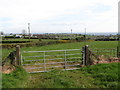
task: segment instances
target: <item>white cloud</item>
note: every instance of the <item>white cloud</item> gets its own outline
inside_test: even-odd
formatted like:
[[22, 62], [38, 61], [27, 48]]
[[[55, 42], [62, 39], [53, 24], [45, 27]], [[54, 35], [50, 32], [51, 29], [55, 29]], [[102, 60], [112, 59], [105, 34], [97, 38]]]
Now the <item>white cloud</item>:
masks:
[[[7, 32], [21, 32], [23, 28], [24, 29], [27, 29], [27, 23], [30, 22], [31, 24], [32, 32], [59, 32], [59, 28], [61, 28], [61, 30], [65, 32], [64, 28], [67, 26], [55, 26], [53, 25], [48, 27], [51, 27], [51, 29], [47, 28], [47, 26], [48, 24], [41, 26], [42, 21], [44, 21], [44, 23], [49, 23], [49, 24], [56, 23], [62, 24], [67, 23], [69, 24], [78, 23], [78, 24], [85, 23], [87, 28], [89, 32], [98, 30], [98, 31], [102, 30], [101, 31], [109, 30], [107, 31], [116, 31], [117, 33], [117, 4], [119, 0], [0, 0], [0, 18], [11, 18], [7, 21], [4, 21], [0, 19], [1, 20], [0, 23], [1, 30]], [[96, 7], [94, 6], [98, 4], [101, 4], [107, 6], [111, 6], [112, 8], [111, 10], [103, 12], [97, 13], [99, 12], [94, 12], [93, 8], [90, 7]], [[75, 28], [77, 26], [71, 26], [71, 28]], [[79, 16], [81, 16], [76, 19], [76, 15]], [[86, 17], [82, 19], [80, 17]], [[63, 17], [67, 17], [66, 18], [62, 18]], [[79, 28], [75, 30], [77, 31]], [[62, 21], [62, 19], [63, 19], [65, 20]], [[66, 29], [68, 29], [67, 27]], [[61, 20], [60, 19], [61, 17]]]

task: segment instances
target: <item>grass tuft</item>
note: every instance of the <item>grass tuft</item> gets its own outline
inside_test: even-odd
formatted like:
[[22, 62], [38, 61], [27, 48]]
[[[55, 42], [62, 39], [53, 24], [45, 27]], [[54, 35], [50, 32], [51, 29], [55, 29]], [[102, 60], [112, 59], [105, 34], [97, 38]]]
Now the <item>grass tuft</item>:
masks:
[[2, 77], [2, 87], [5, 88], [17, 88], [22, 87], [21, 84], [27, 79], [28, 75], [26, 71], [21, 67], [16, 67], [16, 70], [9, 74], [3, 74]]
[[84, 74], [88, 75], [95, 79], [96, 80], [97, 80], [95, 84], [98, 85], [100, 85], [104, 88], [117, 88], [118, 86], [118, 63], [111, 63], [109, 64], [100, 64], [92, 66], [89, 66], [81, 68], [81, 71], [85, 73]]

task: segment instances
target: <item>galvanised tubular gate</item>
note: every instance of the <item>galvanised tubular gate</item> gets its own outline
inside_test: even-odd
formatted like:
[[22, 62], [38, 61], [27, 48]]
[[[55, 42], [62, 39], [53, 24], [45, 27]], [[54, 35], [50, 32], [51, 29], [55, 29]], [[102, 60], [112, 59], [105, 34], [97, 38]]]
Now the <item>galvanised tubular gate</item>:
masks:
[[[24, 51], [20, 52], [20, 46], [18, 45], [17, 44], [16, 48], [17, 49], [9, 54], [7, 58], [2, 62], [2, 66], [4, 66], [4, 64], [9, 63], [8, 60], [7, 59], [11, 59], [12, 61], [10, 63], [16, 65], [21, 65], [25, 68], [27, 72], [32, 73], [43, 72], [47, 72], [57, 68], [61, 70], [69, 70], [80, 69], [80, 65], [84, 66], [85, 65], [92, 65], [93, 63], [94, 62], [103, 60], [99, 58], [102, 58], [100, 57], [109, 61], [113, 58], [113, 61], [116, 60], [120, 61], [119, 56], [118, 48], [94, 48], [92, 49], [88, 47], [88, 45], [85, 46], [81, 49], [75, 49], [61, 50], [57, 50], [41, 51]], [[13, 52], [14, 52], [14, 56], [13, 53]]]
[[[49, 70], [45, 70], [48, 68], [55, 68], [59, 67], [60, 68], [61, 66], [61, 70], [69, 70], [80, 69], [74, 66], [81, 66], [79, 65], [83, 63], [81, 63], [82, 61], [82, 53], [81, 51], [83, 50], [79, 49], [69, 49], [67, 50], [57, 50], [41, 51], [23, 51], [22, 53], [22, 64], [25, 69], [30, 73], [45, 72], [51, 71]], [[29, 54], [32, 53], [36, 53], [36, 54], [32, 56], [28, 55], [27, 56], [23, 56], [25, 54]], [[51, 57], [57, 57], [57, 56], [60, 58], [50, 58], [48, 59], [46, 58], [50, 56]], [[34, 69], [42, 69], [40, 68], [44, 68], [43, 70], [39, 70], [37, 71], [31, 69]], [[70, 52], [69, 51], [73, 53], [66, 54], [68, 53], [66, 52]], [[42, 53], [42, 55], [37, 55], [39, 52], [39, 54]], [[60, 65], [55, 66], [53, 65], [58, 64]], [[44, 65], [41, 67], [37, 65], [39, 65]], [[74, 60], [70, 60], [73, 59], [77, 59], [76, 61]], [[72, 63], [72, 65], [67, 64], [69, 63]], [[51, 55], [50, 55], [53, 51], [54, 53]], [[41, 58], [39, 59], [34, 59], [36, 58]], [[72, 67], [73, 68], [68, 68], [68, 67]], [[30, 72], [29, 69], [30, 69], [32, 70]], [[38, 62], [37, 63], [33, 63], [34, 62]], [[77, 53], [74, 53], [76, 52], [77, 50]], [[62, 53], [62, 54], [59, 53], [63, 52]], [[48, 52], [49, 54], [49, 55], [47, 54]], [[67, 57], [68, 55], [69, 57], [69, 58]], [[26, 59], [27, 57], [28, 59], [28, 60]], [[50, 65], [52, 66], [47, 66]], [[72, 52], [73, 50], [74, 52]], [[48, 64], [47, 62], [48, 60]], [[29, 63], [27, 63], [28, 61]], [[33, 62], [31, 63], [29, 62]]]
[[[22, 56], [21, 63], [23, 66], [27, 71], [27, 72], [31, 73], [44, 72], [48, 72], [52, 70], [52, 69], [59, 68], [61, 70], [71, 70], [80, 69], [80, 65], [90, 65], [92, 64], [92, 60], [90, 60], [94, 58], [90, 58], [94, 56], [96, 58], [97, 57], [100, 55], [105, 55], [110, 56], [117, 57], [117, 49], [113, 48], [107, 48], [109, 49], [103, 48], [99, 48], [89, 49], [88, 45], [87, 45], [81, 49], [75, 49], [61, 50], [57, 50], [41, 51], [23, 51], [21, 55]], [[93, 52], [95, 54], [93, 55]], [[55, 65], [57, 66], [54, 66]]]

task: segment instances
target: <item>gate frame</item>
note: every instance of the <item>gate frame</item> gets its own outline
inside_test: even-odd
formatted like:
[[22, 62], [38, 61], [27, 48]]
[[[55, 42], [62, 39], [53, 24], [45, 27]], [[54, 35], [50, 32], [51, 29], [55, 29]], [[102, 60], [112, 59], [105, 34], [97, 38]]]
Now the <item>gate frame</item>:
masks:
[[[77, 56], [78, 57], [66, 58], [67, 53], [66, 55], [66, 52], [69, 51], [76, 51], [77, 50], [78, 51], [79, 50], [79, 54], [77, 52], [77, 55], [80, 55], [81, 54], [82, 55], [81, 51], [83, 50], [81, 49], [67, 49], [67, 50], [55, 50], [41, 51], [24, 51], [21, 53], [29, 53], [36, 52], [40, 52], [45, 53], [43, 55], [43, 59], [40, 60], [43, 60], [45, 62], [40, 64], [40, 65], [43, 64], [44, 66], [43, 65], [44, 70], [42, 71], [35, 71], [36, 74], [38, 72], [48, 72], [48, 70], [46, 70], [46, 64], [47, 64], [49, 63], [44, 63], [47, 61], [45, 60], [49, 60], [45, 58], [46, 54], [45, 56], [46, 52], [57, 52], [55, 51], [59, 52], [57, 51], [63, 51], [64, 54], [62, 55], [65, 57], [61, 58], [65, 61], [61, 62], [59, 62], [64, 64], [63, 67], [65, 69], [60, 69], [62, 70], [71, 70], [78, 69], [80, 68], [75, 68], [75, 67], [71, 69], [68, 68], [68, 69], [67, 68], [67, 67], [72, 66], [76, 66], [77, 65], [78, 66], [83, 64], [81, 62], [83, 61], [81, 59], [83, 58], [80, 56], [79, 57]], [[80, 61], [66, 61], [66, 59], [73, 59], [71, 58], [76, 58], [80, 59]], [[79, 64], [71, 65], [67, 65], [67, 62], [69, 63], [70, 62], [78, 62]], [[21, 64], [24, 65], [31, 65], [29, 64]], [[35, 73], [34, 72], [29, 72], [32, 73]], [[38, 60], [33, 60], [36, 61]], [[34, 57], [33, 55], [32, 57]], [[60, 57], [59, 59], [61, 59]], [[69, 54], [68, 53], [68, 55], [69, 55]], [[28, 55], [28, 57], [29, 57], [29, 56]], [[57, 58], [56, 57], [56, 59], [57, 59]], [[54, 58], [54, 60], [55, 60], [55, 59]], [[22, 60], [21, 61], [22, 63]], [[57, 62], [56, 61], [56, 63], [57, 63]], [[49, 68], [49, 67], [48, 66], [48, 68]]]

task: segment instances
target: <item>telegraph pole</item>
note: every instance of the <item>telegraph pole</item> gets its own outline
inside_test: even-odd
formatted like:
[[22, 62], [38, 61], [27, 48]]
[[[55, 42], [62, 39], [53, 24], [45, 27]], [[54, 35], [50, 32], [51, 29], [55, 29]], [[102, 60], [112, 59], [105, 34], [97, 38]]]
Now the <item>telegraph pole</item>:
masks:
[[28, 23], [28, 27], [29, 37], [29, 42], [30, 40], [30, 23]]
[[86, 46], [86, 26], [85, 28], [85, 31], [84, 40]]
[[71, 41], [72, 39], [72, 28], [71, 30]]

